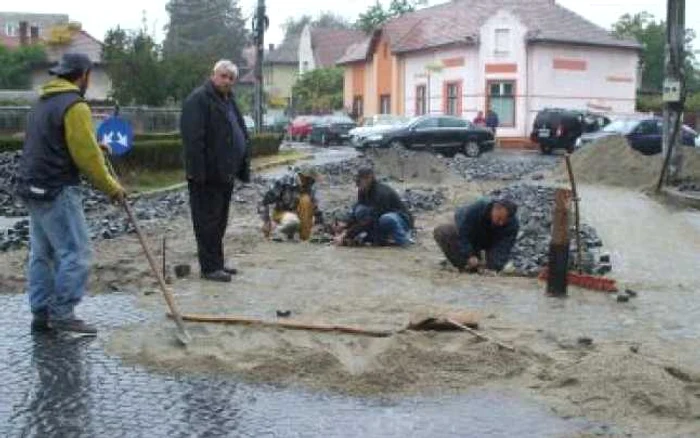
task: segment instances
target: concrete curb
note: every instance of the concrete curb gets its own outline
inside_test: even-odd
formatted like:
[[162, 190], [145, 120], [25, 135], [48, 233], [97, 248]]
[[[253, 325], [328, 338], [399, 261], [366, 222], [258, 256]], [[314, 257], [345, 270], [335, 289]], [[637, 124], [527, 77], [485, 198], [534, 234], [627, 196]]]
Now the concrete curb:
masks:
[[[298, 157], [275, 161], [255, 166], [252, 166], [251, 171], [255, 173], [277, 167], [287, 166], [296, 163], [296, 162], [306, 160], [313, 157], [311, 154], [305, 154]], [[134, 193], [131, 197], [133, 199], [137, 199], [141, 197], [154, 195], [172, 192], [181, 190], [187, 187], [187, 183], [185, 182], [157, 189], [141, 192]]]
[[692, 193], [678, 191], [678, 190], [666, 187], [662, 189], [662, 191], [667, 199], [673, 203], [681, 206], [700, 210], [700, 193], [696, 192], [690, 192]]

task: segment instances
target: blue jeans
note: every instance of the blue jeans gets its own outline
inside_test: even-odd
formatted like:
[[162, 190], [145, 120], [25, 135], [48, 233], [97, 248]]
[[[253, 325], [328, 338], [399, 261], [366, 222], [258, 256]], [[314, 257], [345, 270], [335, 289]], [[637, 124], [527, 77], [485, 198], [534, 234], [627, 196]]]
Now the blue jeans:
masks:
[[392, 212], [393, 213], [387, 213], [381, 216], [378, 221], [379, 243], [384, 244], [386, 243], [388, 238], [392, 238], [394, 243], [399, 246], [406, 246], [412, 243], [410, 227], [400, 214]]
[[50, 201], [27, 200], [27, 205], [30, 215], [30, 254], [27, 268], [29, 301], [33, 314], [48, 314], [49, 318], [58, 320], [74, 318], [74, 308], [81, 300], [84, 294], [89, 273], [90, 245], [88, 230], [82, 207], [81, 197], [77, 187], [65, 187], [56, 198]]

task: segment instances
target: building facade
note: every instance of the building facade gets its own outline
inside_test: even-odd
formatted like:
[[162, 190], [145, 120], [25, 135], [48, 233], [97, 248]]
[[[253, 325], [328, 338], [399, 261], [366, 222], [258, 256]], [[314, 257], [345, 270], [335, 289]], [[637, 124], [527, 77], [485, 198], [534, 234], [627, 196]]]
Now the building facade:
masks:
[[363, 41], [350, 47], [338, 64], [345, 67], [345, 104], [359, 114], [391, 113], [412, 116], [427, 114], [449, 114], [471, 119], [479, 112], [491, 108], [500, 116], [499, 135], [505, 137], [527, 137], [537, 111], [547, 107], [586, 109], [613, 115], [634, 113], [638, 76], [639, 46], [636, 42], [616, 39], [607, 32], [550, 0], [492, 0], [485, 4], [472, 0], [456, 0], [449, 3], [423, 9], [391, 21]]

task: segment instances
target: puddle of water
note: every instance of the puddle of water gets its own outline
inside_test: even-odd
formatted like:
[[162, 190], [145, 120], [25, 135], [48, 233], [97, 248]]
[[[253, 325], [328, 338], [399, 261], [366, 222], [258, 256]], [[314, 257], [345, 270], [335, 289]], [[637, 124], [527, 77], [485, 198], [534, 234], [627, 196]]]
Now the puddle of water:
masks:
[[[398, 401], [370, 400], [243, 384], [219, 377], [177, 377], [151, 373], [139, 368], [124, 365], [104, 353], [100, 341], [74, 341], [43, 337], [33, 337], [28, 334], [28, 319], [24, 297], [13, 295], [0, 295], [0, 315], [7, 324], [0, 336], [0, 377], [3, 381], [3, 396], [0, 400], [0, 436], [146, 436], [178, 436], [389, 437], [427, 436], [440, 437], [552, 437], [567, 436], [595, 427], [579, 421], [565, 421], [554, 416], [543, 407], [520, 399], [514, 394], [476, 389], [467, 395], [432, 398], [415, 398]], [[147, 315], [133, 308], [133, 300], [130, 296], [110, 295], [88, 299], [80, 310], [97, 322], [102, 334], [119, 325], [140, 322]]]

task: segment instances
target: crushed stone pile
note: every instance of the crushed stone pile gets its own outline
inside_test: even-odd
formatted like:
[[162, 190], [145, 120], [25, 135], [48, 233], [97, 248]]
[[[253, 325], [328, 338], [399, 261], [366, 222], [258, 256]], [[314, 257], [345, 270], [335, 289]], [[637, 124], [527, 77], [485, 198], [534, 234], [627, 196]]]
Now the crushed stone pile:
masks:
[[477, 158], [470, 158], [458, 153], [453, 159], [446, 159], [446, 165], [455, 174], [468, 180], [493, 181], [514, 181], [522, 179], [525, 175], [553, 170], [561, 160], [557, 156], [536, 154], [524, 156], [515, 155], [511, 157], [495, 156], [490, 153]]
[[[491, 193], [491, 197], [510, 199], [518, 205], [518, 215], [520, 223], [520, 232], [511, 257], [511, 261], [516, 274], [533, 277], [538, 275], [543, 266], [547, 265], [552, 222], [551, 221], [556, 189], [551, 187], [523, 184], [515, 184]], [[583, 250], [582, 265], [585, 272], [591, 274], [604, 274], [613, 269], [608, 259], [601, 256], [602, 241], [594, 228], [582, 223], [581, 232], [581, 239]], [[575, 232], [572, 228], [570, 235], [572, 239], [570, 262], [574, 264], [576, 260]]]

